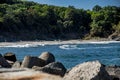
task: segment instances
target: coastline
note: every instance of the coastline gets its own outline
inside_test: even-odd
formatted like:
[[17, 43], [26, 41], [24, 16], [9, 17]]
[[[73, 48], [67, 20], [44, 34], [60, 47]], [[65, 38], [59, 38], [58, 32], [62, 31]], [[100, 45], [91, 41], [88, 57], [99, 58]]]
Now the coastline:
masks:
[[[85, 63], [78, 64], [79, 66], [83, 65], [83, 66], [79, 68], [80, 67], [72, 67], [72, 68], [69, 72], [65, 72], [65, 74], [62, 78], [59, 73], [59, 75], [58, 75], [51, 73], [46, 72], [42, 72], [41, 67], [27, 68], [23, 68], [20, 66], [25, 64], [23, 64], [19, 65], [19, 68], [16, 68], [17, 66], [9, 68], [1, 68], [0, 80], [4, 80], [8, 79], [7, 75], [8, 77], [9, 75], [9, 79], [19, 80], [18, 79], [24, 80], [22, 79], [26, 80], [27, 79], [36, 80], [57, 80], [55, 79], [60, 80], [69, 80], [66, 76], [67, 74], [72, 72], [77, 79], [77, 77], [75, 75], [78, 74], [88, 74], [88, 76], [85, 75], [85, 77], [89, 77], [89, 73], [90, 74], [94, 73], [95, 75], [94, 71], [98, 70], [99, 67], [101, 68], [102, 66], [102, 69], [105, 71], [100, 70], [99, 73], [102, 73], [104, 75], [109, 75], [108, 78], [112, 79], [110, 80], [119, 79], [120, 77], [118, 76], [120, 76], [119, 72], [120, 68], [119, 66], [109, 66], [103, 65], [103, 67], [101, 63], [99, 63], [100, 66], [98, 66], [98, 64], [97, 62], [97, 65], [96, 65], [95, 60], [92, 64], [92, 61], [91, 63], [90, 61], [88, 65], [85, 64], [88, 63], [89, 62], [83, 62]], [[51, 45], [68, 44], [82, 44], [86, 43], [99, 44], [113, 43], [117, 43], [119, 42], [120, 44], [120, 41], [106, 40], [70, 40], [62, 41], [58, 40], [60, 41], [28, 41], [12, 42], [2, 42], [0, 43], [0, 47], [4, 46], [8, 46], [9, 48], [9, 46], [16, 47], [13, 45], [19, 45], [18, 47], [23, 46], [21, 45], [26, 45], [27, 48], [27, 44], [29, 48], [31, 44], [32, 45], [40, 45], [42, 46], [47, 45]], [[85, 66], [89, 66], [88, 70], [92, 70], [93, 71], [86, 72], [87, 68], [81, 68]], [[76, 70], [76, 69], [80, 71], [83, 70], [83, 73], [80, 72], [78, 73], [75, 72], [74, 69]], [[30, 57], [31, 58], [30, 61], [26, 61], [27, 62], [34, 61], [34, 60], [35, 56], [34, 58]], [[67, 75], [72, 79], [74, 77], [71, 75]], [[56, 68], [52, 68], [55, 69], [61, 70], [63, 69]], [[94, 62], [95, 64], [94, 66], [97, 66], [97, 67], [95, 67], [94, 69], [93, 64]], [[47, 68], [44, 65], [43, 70]], [[99, 77], [103, 78], [103, 76], [101, 76]], [[52, 69], [48, 68], [49, 69], [48, 71]], [[38, 57], [35, 58], [38, 59]], [[40, 61], [42, 59], [41, 57]], [[36, 63], [37, 61], [37, 60], [35, 61]], [[27, 64], [26, 62], [25, 66]], [[98, 73], [95, 74], [98, 75]], [[24, 62], [23, 60], [22, 63]], [[48, 63], [47, 66], [49, 65]], [[54, 72], [53, 69], [52, 71]], [[25, 58], [24, 60], [26, 60]], [[68, 70], [67, 68], [66, 70]], [[59, 72], [58, 70], [57, 72]], [[107, 73], [104, 73], [105, 72]]]
[[117, 43], [115, 42], [120, 42], [120, 41], [110, 40], [106, 39], [102, 39], [96, 40], [97, 39], [86, 40], [82, 40], [77, 39], [73, 40], [61, 40], [47, 41], [26, 41], [12, 42], [0, 42], [0, 47], [15, 47], [16, 44], [18, 47], [22, 46], [20, 47], [24, 47], [25, 44], [27, 48], [27, 45], [29, 47], [30, 46], [34, 46], [38, 45], [42, 46], [47, 45], [54, 45], [67, 44], [79, 44], [90, 43], [94, 44], [94, 43], [98, 44], [111, 43], [115, 43], [113, 42]]

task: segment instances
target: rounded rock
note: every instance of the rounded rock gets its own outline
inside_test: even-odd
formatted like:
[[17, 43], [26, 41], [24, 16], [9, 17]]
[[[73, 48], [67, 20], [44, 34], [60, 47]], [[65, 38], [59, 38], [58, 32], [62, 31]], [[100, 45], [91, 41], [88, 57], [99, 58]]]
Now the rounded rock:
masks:
[[105, 69], [99, 61], [94, 61], [90, 62], [86, 62], [78, 65], [74, 67], [64, 76], [63, 80], [111, 80], [109, 75]]
[[55, 62], [55, 58], [53, 54], [49, 52], [44, 52], [38, 57], [41, 59], [45, 61], [47, 65], [48, 64], [54, 62]]
[[45, 72], [46, 73], [53, 74], [57, 75], [64, 76], [65, 72], [66, 74], [66, 69], [62, 63], [58, 62], [54, 62], [52, 63], [51, 63], [43, 67], [33, 67], [33, 69]]
[[32, 68], [34, 66], [41, 66], [39, 67], [45, 66], [45, 62], [42, 60], [36, 57], [31, 56], [33, 57], [29, 56], [25, 56], [25, 57], [21, 65], [22, 68]]
[[4, 58], [7, 60], [11, 61], [16, 62], [17, 59], [16, 58], [15, 54], [11, 52], [8, 52], [4, 54]]

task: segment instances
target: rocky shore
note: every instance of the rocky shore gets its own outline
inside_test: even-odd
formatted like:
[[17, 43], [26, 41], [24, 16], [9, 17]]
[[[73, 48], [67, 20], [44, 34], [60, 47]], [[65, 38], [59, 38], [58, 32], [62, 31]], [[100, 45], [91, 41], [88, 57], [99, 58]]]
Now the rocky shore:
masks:
[[25, 56], [22, 62], [18, 61], [14, 53], [12, 53], [8, 52], [3, 55], [0, 55], [0, 80], [120, 80], [120, 67], [118, 66], [106, 66], [102, 64], [98, 61], [93, 61], [85, 62], [81, 64], [79, 64], [72, 68], [68, 70], [65, 67], [62, 63], [55, 60], [55, 56], [51, 53], [49, 52], [45, 52], [41, 53], [41, 55], [37, 57], [35, 56]]

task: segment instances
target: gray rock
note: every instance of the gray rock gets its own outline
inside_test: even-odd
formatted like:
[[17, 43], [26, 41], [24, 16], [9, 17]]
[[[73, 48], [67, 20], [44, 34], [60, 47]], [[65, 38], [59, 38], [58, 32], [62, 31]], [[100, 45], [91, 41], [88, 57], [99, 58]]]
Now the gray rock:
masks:
[[21, 66], [21, 62], [17, 61], [12, 65], [12, 68], [20, 68]]
[[12, 67], [11, 66], [6, 60], [6, 59], [1, 56], [1, 53], [0, 55], [0, 63], [1, 67], [8, 68]]
[[11, 52], [8, 52], [4, 54], [4, 58], [7, 60], [11, 61], [16, 62], [17, 59], [16, 58], [15, 54]]
[[47, 65], [48, 64], [52, 62], [55, 62], [55, 58], [53, 54], [49, 52], [44, 52], [38, 57], [41, 59], [45, 61]]
[[111, 80], [110, 77], [103, 66], [101, 65], [99, 61], [93, 61], [91, 62], [86, 62], [78, 65], [74, 67], [64, 76], [63, 80]]
[[32, 68], [34, 66], [41, 66], [39, 67], [45, 66], [45, 62], [41, 59], [36, 57], [26, 56], [25, 57], [21, 65], [21, 68]]
[[106, 70], [112, 78], [113, 80], [115, 78], [120, 80], [120, 66], [106, 66], [105, 68]]
[[53, 74], [57, 75], [64, 76], [65, 72], [66, 74], [66, 69], [62, 63], [58, 62], [54, 62], [52, 63], [51, 63], [43, 67], [33, 67], [33, 69], [45, 72], [46, 73]]

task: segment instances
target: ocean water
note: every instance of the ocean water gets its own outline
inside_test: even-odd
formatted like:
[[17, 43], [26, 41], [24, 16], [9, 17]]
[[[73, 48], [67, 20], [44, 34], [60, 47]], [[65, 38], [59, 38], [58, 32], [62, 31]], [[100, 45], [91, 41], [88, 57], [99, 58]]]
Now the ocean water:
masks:
[[48, 51], [54, 54], [54, 55], [56, 59], [56, 61], [62, 62], [65, 66], [66, 68], [70, 68], [78, 64], [88, 61], [99, 60], [102, 64], [109, 65], [116, 65], [120, 66], [120, 42], [112, 41], [114, 42], [105, 41], [107, 42], [92, 42], [76, 44], [67, 44], [51, 45], [43, 45], [45, 44], [37, 45], [28, 44], [20, 45], [3, 46], [0, 46], [0, 53], [3, 54], [7, 52], [12, 52], [16, 54], [17, 60], [22, 61], [24, 57], [24, 56], [28, 55], [33, 56], [38, 56], [43, 52]]

